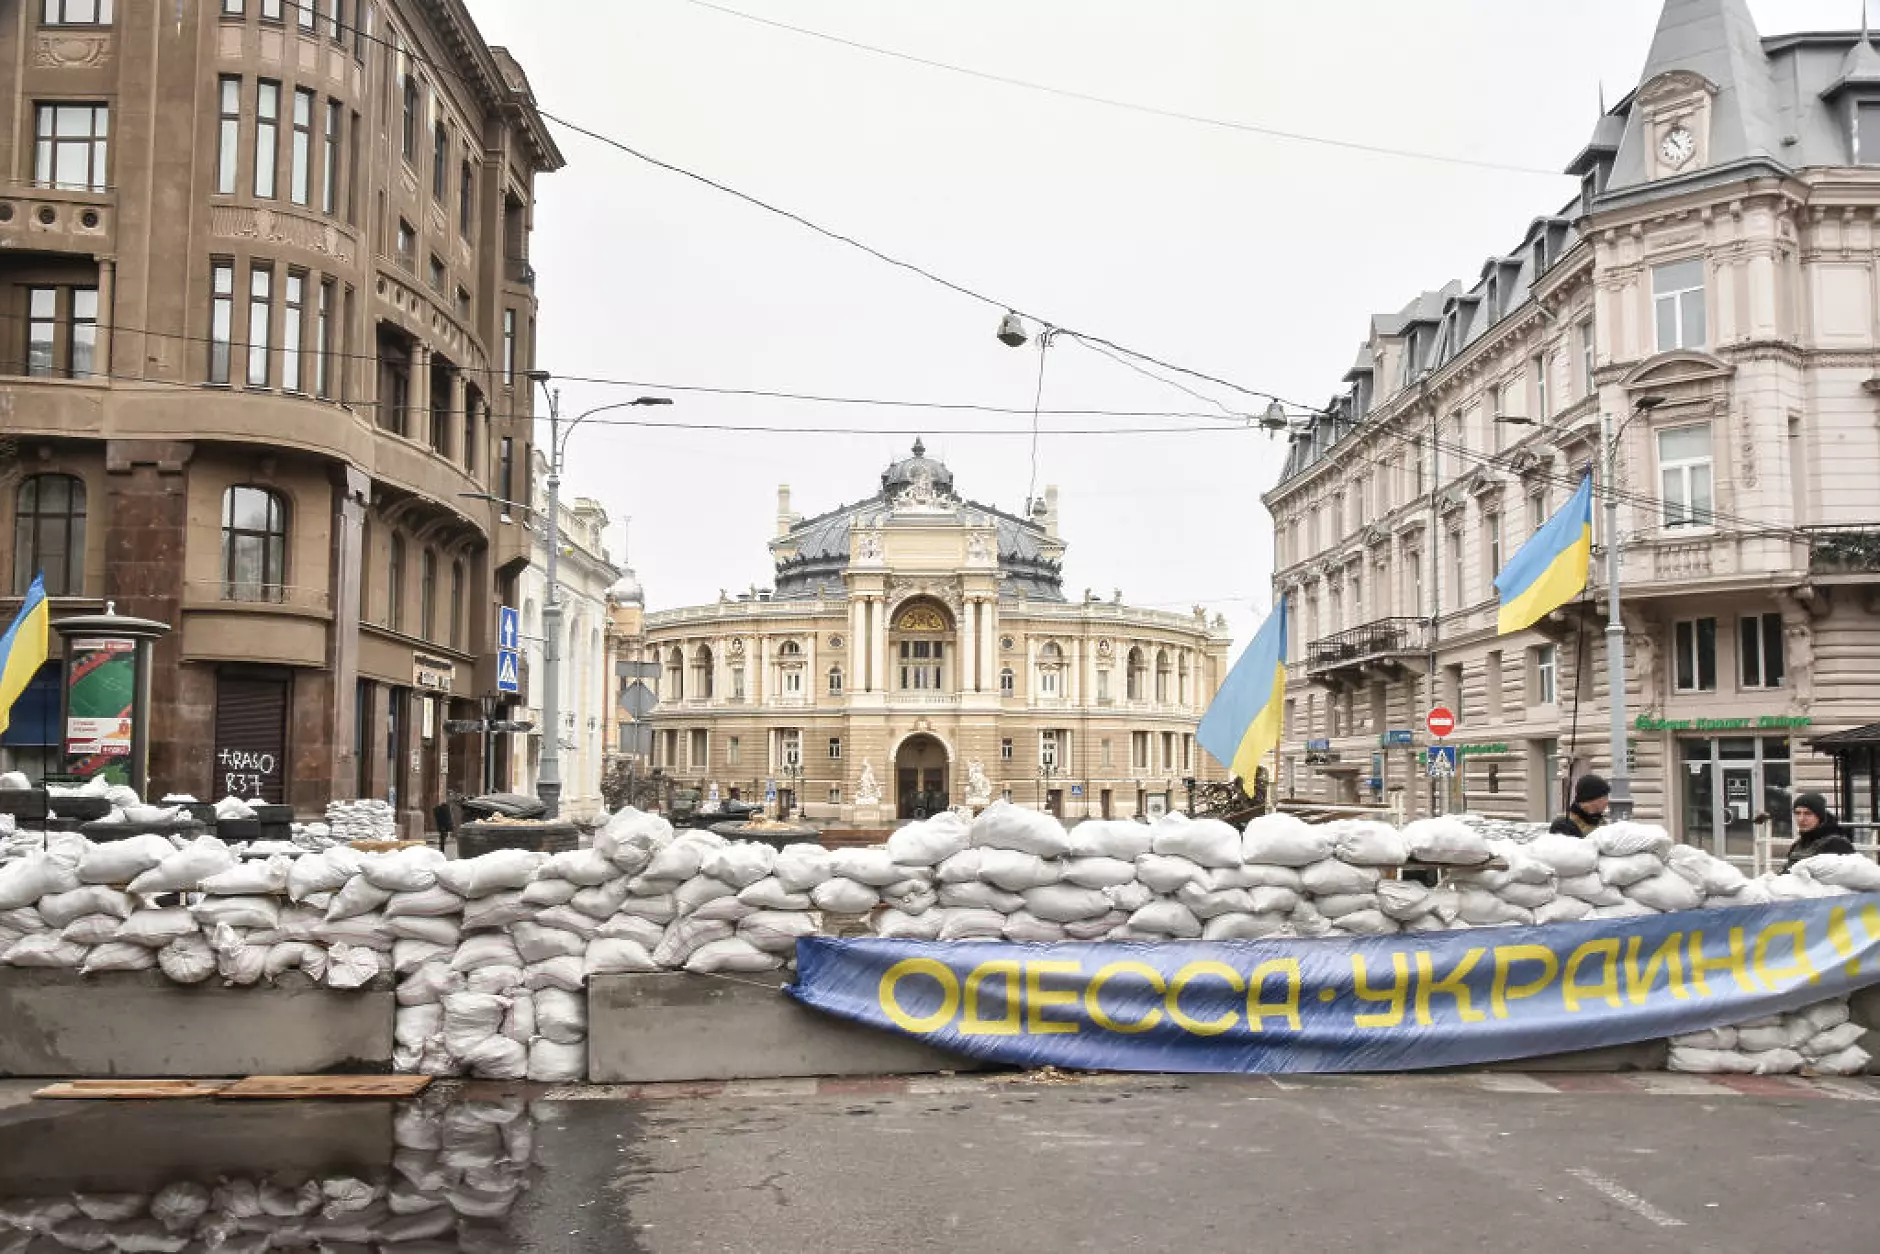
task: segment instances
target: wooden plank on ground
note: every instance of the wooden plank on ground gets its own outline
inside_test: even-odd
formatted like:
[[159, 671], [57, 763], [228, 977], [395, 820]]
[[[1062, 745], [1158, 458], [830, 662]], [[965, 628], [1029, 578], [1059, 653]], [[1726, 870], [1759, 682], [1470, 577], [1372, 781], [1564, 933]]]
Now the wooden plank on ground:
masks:
[[177, 1079], [153, 1080], [119, 1079], [99, 1079], [57, 1083], [36, 1091], [32, 1096], [43, 1099], [82, 1100], [141, 1100], [202, 1098], [214, 1096], [224, 1088], [226, 1082]]
[[249, 1076], [220, 1090], [215, 1096], [224, 1099], [261, 1100], [334, 1099], [404, 1099], [414, 1097], [430, 1083], [430, 1077], [410, 1075], [317, 1075], [313, 1076]]

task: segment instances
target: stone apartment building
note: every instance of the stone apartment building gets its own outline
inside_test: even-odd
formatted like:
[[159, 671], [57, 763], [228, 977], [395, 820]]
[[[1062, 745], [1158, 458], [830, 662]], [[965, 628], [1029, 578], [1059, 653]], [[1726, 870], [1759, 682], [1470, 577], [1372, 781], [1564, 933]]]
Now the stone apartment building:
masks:
[[662, 665], [658, 706], [651, 712], [653, 766], [683, 785], [761, 800], [774, 785], [778, 803], [820, 821], [872, 828], [962, 803], [981, 806], [1001, 796], [1070, 819], [1151, 814], [1187, 805], [1186, 780], [1223, 778], [1194, 742], [1195, 727], [1226, 671], [1227, 634], [1220, 618], [1141, 609], [1085, 591], [1078, 601], [1063, 596], [1057, 489], [1051, 488], [1020, 517], [965, 499], [955, 491], [953, 472], [915, 443], [911, 455], [888, 466], [874, 495], [809, 519], [792, 512], [789, 488], [780, 488], [777, 534], [770, 544], [776, 587], [645, 616], [646, 656]]
[[[315, 812], [336, 796], [393, 798], [413, 829], [449, 787], [474, 787], [482, 745], [445, 736], [445, 719], [475, 717], [475, 695], [494, 690], [493, 602], [512, 600], [529, 543], [484, 497], [527, 498], [536, 304], [527, 253], [536, 176], [562, 166], [520, 65], [482, 39], [461, 0], [17, 0], [0, 6], [0, 406], [11, 464], [0, 494], [0, 552], [11, 597], [44, 570], [55, 616], [115, 606], [174, 627], [156, 651], [152, 788], [220, 797], [219, 751], [238, 740], [276, 764], [251, 785], [257, 796]], [[43, 769], [57, 767], [57, 726], [15, 724], [6, 752]]]
[[[1863, 32], [1760, 37], [1743, 0], [1667, 0], [1639, 85], [1602, 117], [1568, 170], [1583, 181], [1579, 197], [1538, 217], [1476, 274], [1374, 318], [1339, 397], [1295, 439], [1282, 482], [1266, 496], [1278, 532], [1276, 591], [1293, 595], [1296, 615], [1280, 780], [1283, 794], [1536, 818], [1559, 809], [1570, 777], [1609, 770], [1604, 545], [1620, 544], [1634, 787], [1640, 815], [1720, 854], [1749, 859], [1759, 813], [1786, 839], [1791, 791], [1829, 786], [1832, 766], [1809, 739], [1880, 718], [1880, 202], [1880, 52]], [[1522, 634], [1497, 637], [1494, 575], [1601, 458], [1603, 422], [1617, 433], [1618, 536], [1596, 510], [1593, 579], [1585, 595]], [[1425, 778], [1423, 712], [1440, 702], [1460, 715], [1461, 778], [1442, 785]]]

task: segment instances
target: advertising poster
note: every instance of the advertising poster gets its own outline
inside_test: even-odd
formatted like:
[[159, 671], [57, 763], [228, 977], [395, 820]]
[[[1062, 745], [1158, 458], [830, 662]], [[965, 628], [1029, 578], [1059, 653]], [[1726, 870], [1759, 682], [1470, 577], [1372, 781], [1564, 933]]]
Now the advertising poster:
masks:
[[65, 753], [67, 773], [89, 778], [103, 773], [111, 782], [129, 784], [133, 739], [136, 680], [136, 643], [130, 639], [78, 639], [71, 641], [67, 679]]

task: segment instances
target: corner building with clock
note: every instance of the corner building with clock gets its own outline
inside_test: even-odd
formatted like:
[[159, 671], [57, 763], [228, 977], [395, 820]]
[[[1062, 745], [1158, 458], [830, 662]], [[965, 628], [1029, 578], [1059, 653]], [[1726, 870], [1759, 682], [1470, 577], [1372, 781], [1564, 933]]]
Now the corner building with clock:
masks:
[[1189, 782], [1224, 778], [1194, 743], [1195, 727], [1226, 671], [1228, 638], [1221, 619], [1128, 607], [1119, 597], [1064, 596], [1056, 487], [1019, 517], [959, 496], [951, 470], [915, 443], [910, 456], [889, 465], [869, 498], [808, 518], [792, 513], [790, 489], [780, 487], [776, 535], [770, 542], [776, 585], [703, 606], [652, 613], [646, 617], [646, 656], [660, 666], [659, 702], [651, 715], [653, 766], [680, 786], [760, 801], [775, 787], [778, 804], [826, 826], [885, 827], [950, 806], [986, 804], [1001, 797], [1071, 819], [1154, 814], [1187, 806]]
[[[1639, 817], [1746, 866], [1760, 860], [1756, 816], [1767, 813], [1777, 857], [1790, 835], [1790, 799], [1800, 791], [1826, 791], [1843, 819], [1872, 825], [1880, 812], [1880, 280], [1880, 48], [1867, 30], [1761, 35], [1744, 0], [1666, 0], [1638, 84], [1595, 120], [1585, 146], [1564, 165], [1582, 190], [1499, 242], [1477, 272], [1372, 317], [1338, 394], [1295, 440], [1282, 480], [1265, 498], [1276, 524], [1276, 588], [1296, 606], [1279, 780], [1283, 796], [1538, 819], [1561, 811], [1576, 775], [1610, 774], [1606, 556], [1618, 544], [1629, 754]], [[1592, 470], [1602, 470], [1610, 446], [1617, 487], [1616, 535], [1598, 498], [1587, 592], [1519, 634], [1498, 635], [1495, 575]], [[1460, 778], [1429, 779], [1424, 714], [1436, 704], [1455, 711]]]

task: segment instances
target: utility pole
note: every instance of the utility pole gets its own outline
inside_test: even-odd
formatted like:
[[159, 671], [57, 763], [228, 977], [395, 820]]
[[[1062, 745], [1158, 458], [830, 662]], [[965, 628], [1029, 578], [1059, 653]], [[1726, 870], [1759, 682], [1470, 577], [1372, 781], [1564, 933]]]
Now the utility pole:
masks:
[[548, 390], [550, 447], [545, 530], [546, 553], [545, 570], [546, 588], [543, 618], [544, 642], [543, 748], [538, 770], [537, 793], [550, 819], [558, 817], [562, 787], [560, 767], [560, 655], [562, 636], [562, 611], [558, 578], [559, 540], [559, 495], [562, 449], [559, 434], [559, 389]]
[[1621, 612], [1621, 562], [1618, 523], [1618, 489], [1617, 478], [1618, 440], [1609, 414], [1602, 413], [1602, 441], [1605, 457], [1603, 484], [1606, 494], [1604, 505], [1608, 592], [1608, 621], [1606, 629], [1610, 718], [1611, 790], [1609, 807], [1615, 821], [1630, 819], [1633, 809], [1627, 749], [1626, 641]]

